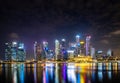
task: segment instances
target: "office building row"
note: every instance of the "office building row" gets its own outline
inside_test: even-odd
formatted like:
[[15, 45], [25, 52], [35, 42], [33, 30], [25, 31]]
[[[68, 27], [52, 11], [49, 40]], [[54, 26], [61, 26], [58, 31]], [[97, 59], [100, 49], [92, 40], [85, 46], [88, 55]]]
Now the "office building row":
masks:
[[[68, 60], [66, 59], [82, 56], [91, 56], [92, 58], [96, 58], [96, 56], [100, 56], [103, 55], [103, 52], [100, 53], [100, 51], [96, 51], [94, 47], [92, 46], [91, 41], [91, 36], [89, 35], [84, 38], [86, 39], [82, 39], [79, 35], [76, 35], [75, 40], [74, 42], [67, 42], [66, 39], [62, 39], [60, 40], [56, 39], [54, 43], [54, 49], [51, 50], [49, 47], [49, 43], [47, 41], [43, 41], [42, 43], [35, 41], [34, 44], [34, 58], [36, 61], [39, 60], [51, 59], [54, 60]], [[5, 60], [10, 61], [25, 61], [26, 57], [26, 53], [24, 45], [24, 43], [18, 42], [8, 42], [10, 43], [5, 43], [6, 47], [5, 52]], [[108, 50], [107, 54], [108, 56], [112, 56], [112, 51], [110, 50]]]
[[48, 45], [48, 42], [45, 41], [42, 43], [35, 42], [34, 45], [34, 54], [35, 60], [48, 59], [54, 58], [56, 60], [61, 60], [59, 59], [68, 60], [66, 59], [80, 56], [94, 56], [95, 52], [94, 53], [95, 49], [91, 46], [90, 38], [91, 40], [91, 36], [87, 36], [86, 39], [86, 40], [81, 39], [79, 35], [76, 35], [76, 37], [75, 42], [69, 42], [69, 46], [68, 43], [66, 40], [67, 39], [62, 39], [60, 40], [56, 39], [54, 43], [55, 43], [54, 52], [52, 49], [52, 53]]

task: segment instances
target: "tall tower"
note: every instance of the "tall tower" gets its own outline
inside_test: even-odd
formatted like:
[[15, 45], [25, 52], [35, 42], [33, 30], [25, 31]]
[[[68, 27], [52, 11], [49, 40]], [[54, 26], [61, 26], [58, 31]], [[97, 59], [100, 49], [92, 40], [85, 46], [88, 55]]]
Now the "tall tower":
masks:
[[110, 48], [107, 52], [107, 56], [113, 56], [113, 54], [111, 49]]
[[35, 60], [41, 60], [42, 52], [42, 47], [39, 43], [35, 42], [34, 45], [34, 54]]
[[66, 41], [67, 40], [63, 39], [61, 41], [61, 49], [66, 49]]
[[76, 43], [79, 43], [80, 41], [80, 36], [78, 35], [76, 35]]
[[18, 44], [17, 53], [18, 58], [19, 56], [18, 61], [25, 61], [26, 55], [25, 46], [24, 48], [24, 43], [19, 42]]
[[66, 48], [66, 40], [64, 39], [61, 40], [61, 45], [60, 49], [61, 53], [63, 59], [65, 60], [69, 57], [68, 56]]
[[76, 52], [77, 56], [80, 55], [80, 36], [78, 35], [76, 35]]
[[90, 54], [92, 58], [95, 58], [95, 48], [91, 47], [91, 52], [90, 53], [92, 54]]
[[49, 54], [48, 42], [44, 41], [43, 40], [43, 45], [44, 55], [45, 53], [44, 58], [48, 58], [47, 57]]
[[58, 56], [60, 52], [60, 44], [58, 40], [55, 40], [55, 58], [57, 61], [58, 57]]
[[86, 36], [86, 55], [90, 55], [90, 42], [91, 36]]
[[80, 55], [85, 55], [85, 43], [82, 39], [80, 42]]

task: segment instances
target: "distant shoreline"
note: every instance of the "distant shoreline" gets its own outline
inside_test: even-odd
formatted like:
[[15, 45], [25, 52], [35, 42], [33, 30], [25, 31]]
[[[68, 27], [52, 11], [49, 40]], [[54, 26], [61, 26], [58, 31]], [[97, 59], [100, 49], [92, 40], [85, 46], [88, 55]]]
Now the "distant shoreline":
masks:
[[85, 61], [87, 62], [83, 61], [31, 61], [27, 62], [25, 61], [21, 62], [17, 61], [10, 62], [9, 60], [9, 62], [4, 61], [0, 62], [0, 64], [17, 64], [15, 63], [20, 64], [22, 63], [27, 64], [40, 63], [120, 63], [120, 61]]

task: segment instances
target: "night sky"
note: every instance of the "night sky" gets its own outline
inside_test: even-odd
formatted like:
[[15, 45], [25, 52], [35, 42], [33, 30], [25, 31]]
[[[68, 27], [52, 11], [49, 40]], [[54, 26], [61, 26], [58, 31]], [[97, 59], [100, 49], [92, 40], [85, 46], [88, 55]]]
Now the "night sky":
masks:
[[4, 58], [4, 43], [10, 41], [16, 40], [24, 42], [27, 52], [27, 57], [32, 57], [33, 51], [33, 45], [34, 41], [36, 41], [40, 42], [44, 40], [48, 41], [51, 47], [55, 46], [54, 45], [54, 40], [57, 39], [66, 38], [67, 41], [73, 41], [76, 34], [80, 34], [82, 37], [88, 34], [92, 36], [91, 42], [92, 40], [92, 45], [97, 49], [101, 49], [106, 50], [110, 48], [115, 51], [115, 53], [119, 52], [120, 50], [120, 4], [119, 0], [0, 0], [0, 58]]

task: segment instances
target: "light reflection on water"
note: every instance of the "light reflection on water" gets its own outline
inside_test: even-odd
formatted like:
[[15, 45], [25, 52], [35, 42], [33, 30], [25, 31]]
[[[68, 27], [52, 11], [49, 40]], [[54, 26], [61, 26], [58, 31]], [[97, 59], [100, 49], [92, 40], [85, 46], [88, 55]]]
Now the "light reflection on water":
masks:
[[92, 83], [105, 82], [109, 82], [114, 81], [114, 80], [119, 78], [120, 71], [119, 73], [120, 67], [120, 63], [45, 63], [37, 64], [39, 63], [35, 63], [33, 64], [0, 64], [0, 79], [1, 77], [0, 83]]

